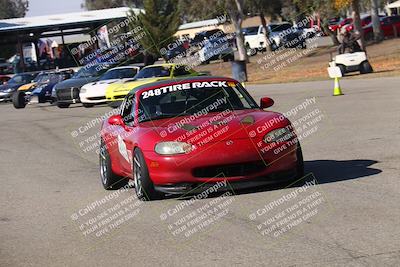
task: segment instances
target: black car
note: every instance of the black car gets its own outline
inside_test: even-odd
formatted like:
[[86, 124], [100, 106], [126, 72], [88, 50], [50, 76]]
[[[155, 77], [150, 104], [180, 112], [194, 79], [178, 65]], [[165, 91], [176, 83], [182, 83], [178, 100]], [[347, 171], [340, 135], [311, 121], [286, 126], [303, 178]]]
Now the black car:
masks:
[[300, 47], [305, 50], [306, 46], [306, 38], [303, 34], [303, 31], [293, 26], [291, 23], [284, 22], [282, 23], [272, 23], [268, 25], [268, 29], [270, 33], [270, 39], [273, 41], [272, 46], [273, 50], [274, 50], [280, 47], [291, 48], [296, 48]]
[[92, 65], [87, 65], [81, 68], [72, 78], [57, 84], [54, 88], [54, 95], [56, 98], [58, 108], [69, 108], [70, 104], [79, 103], [80, 101], [79, 95], [81, 87], [84, 85], [98, 80], [100, 76], [106, 72], [109, 69], [116, 65], [111, 64], [104, 63], [100, 64]]
[[0, 58], [0, 74], [9, 74], [13, 72], [13, 68], [12, 64], [5, 59], [4, 58]]
[[57, 100], [52, 97], [52, 90], [54, 86], [58, 83], [71, 78], [73, 74], [73, 70], [66, 70], [62, 71], [53, 71], [40, 73], [35, 80], [36, 84], [26, 91], [18, 90], [12, 95], [12, 100], [14, 107], [18, 109], [23, 108], [28, 104], [42, 103], [49, 102], [53, 102]]
[[33, 73], [23, 73], [17, 74], [10, 79], [7, 83], [8, 84], [2, 85], [0, 87], [0, 102], [5, 101], [3, 102], [11, 101], [13, 93], [21, 86], [32, 82], [38, 74], [37, 72]]

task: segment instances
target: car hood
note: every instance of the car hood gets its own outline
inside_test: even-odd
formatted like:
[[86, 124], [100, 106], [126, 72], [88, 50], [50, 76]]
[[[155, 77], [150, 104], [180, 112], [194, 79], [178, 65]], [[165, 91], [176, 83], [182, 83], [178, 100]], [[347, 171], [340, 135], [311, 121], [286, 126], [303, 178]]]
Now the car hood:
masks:
[[31, 82], [33, 83], [30, 83], [23, 85], [18, 88], [19, 91], [25, 91], [29, 90], [37, 84], [35, 82]]
[[[160, 139], [160, 135], [163, 141], [168, 141], [178, 140], [188, 142], [194, 144], [200, 142], [209, 136], [213, 136], [212, 140], [208, 140], [208, 142], [216, 142], [228, 140], [234, 140], [248, 138], [263, 138], [265, 134], [274, 129], [287, 126], [290, 122], [279, 113], [254, 109], [249, 110], [238, 110], [227, 112], [215, 112], [196, 118], [192, 116], [183, 116], [172, 118], [156, 120], [141, 123], [140, 127], [147, 129], [149, 133], [152, 131], [151, 135], [158, 135], [154, 139]], [[194, 140], [196, 135], [200, 136], [203, 131], [209, 132], [200, 139]]]
[[56, 89], [61, 89], [75, 87], [79, 88], [88, 83], [90, 83], [95, 81], [99, 78], [97, 77], [87, 77], [85, 78], [72, 78], [59, 83], [56, 85]]
[[138, 79], [133, 81], [117, 82], [110, 85], [110, 86], [106, 89], [114, 92], [129, 91], [135, 88], [136, 87], [149, 83], [170, 79], [169, 77], [153, 77], [155, 78], [150, 78]]
[[9, 89], [16, 89], [20, 86], [22, 85], [20, 84], [8, 84], [4, 85], [1, 85], [0, 87], [0, 91], [3, 91]]

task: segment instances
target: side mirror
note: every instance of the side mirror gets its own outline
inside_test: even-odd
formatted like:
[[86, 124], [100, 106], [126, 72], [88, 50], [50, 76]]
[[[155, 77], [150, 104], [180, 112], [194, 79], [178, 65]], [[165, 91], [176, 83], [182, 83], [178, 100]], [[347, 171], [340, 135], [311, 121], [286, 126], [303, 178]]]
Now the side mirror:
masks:
[[125, 124], [121, 115], [115, 115], [111, 116], [108, 120], [108, 123], [111, 125], [120, 126], [124, 126]]
[[261, 109], [265, 109], [270, 107], [274, 105], [274, 101], [271, 98], [267, 97], [263, 97], [262, 99], [261, 97], [260, 104]]

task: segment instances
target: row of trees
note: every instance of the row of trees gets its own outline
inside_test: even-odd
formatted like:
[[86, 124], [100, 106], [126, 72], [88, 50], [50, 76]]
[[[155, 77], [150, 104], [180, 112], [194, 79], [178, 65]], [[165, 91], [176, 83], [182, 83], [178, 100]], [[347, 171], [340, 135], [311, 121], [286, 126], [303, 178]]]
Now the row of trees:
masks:
[[4, 19], [15, 18], [24, 17], [28, 9], [28, 1], [26, 0], [0, 0], [0, 19]]
[[[370, 7], [372, 16], [375, 40], [379, 41], [383, 39], [383, 35], [380, 26], [378, 14], [378, 9], [381, 4], [379, 0], [198, 0], [196, 1], [190, 0], [86, 0], [84, 6], [86, 9], [95, 9], [108, 8], [122, 6], [128, 6], [144, 8], [146, 12], [146, 16], [140, 15], [137, 24], [142, 26], [147, 32], [147, 37], [142, 40], [144, 46], [149, 48], [149, 52], [159, 57], [159, 48], [172, 41], [173, 41], [173, 36], [182, 22], [188, 22], [214, 18], [219, 15], [226, 14], [230, 19], [235, 30], [239, 55], [238, 60], [247, 60], [242, 31], [242, 22], [246, 15], [258, 15], [260, 18], [260, 24], [265, 27], [265, 31], [266, 44], [268, 38], [267, 34], [265, 16], [275, 18], [280, 17], [284, 19], [294, 21], [299, 20], [305, 16], [314, 16], [322, 19], [322, 26], [325, 32], [330, 34], [334, 43], [339, 44], [335, 34], [328, 30], [328, 18], [334, 17], [348, 13], [351, 9], [354, 21], [355, 29], [362, 33], [360, 14], [360, 6], [366, 7]], [[363, 36], [362, 39], [362, 46], [365, 50], [365, 44]]]

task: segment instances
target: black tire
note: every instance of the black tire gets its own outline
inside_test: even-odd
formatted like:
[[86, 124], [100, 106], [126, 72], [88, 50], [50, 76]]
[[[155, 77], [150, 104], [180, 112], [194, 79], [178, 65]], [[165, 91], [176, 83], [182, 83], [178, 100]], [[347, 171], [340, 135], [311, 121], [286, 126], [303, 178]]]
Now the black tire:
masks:
[[372, 41], [374, 38], [374, 33], [372, 32], [368, 32], [365, 36], [365, 40], [368, 41]]
[[100, 176], [101, 182], [105, 190], [113, 190], [121, 188], [127, 182], [126, 179], [113, 173], [111, 166], [111, 159], [107, 149], [106, 145], [102, 139], [101, 141], [99, 155]]
[[62, 108], [69, 108], [70, 104], [68, 103], [57, 102], [57, 107]]
[[279, 48], [275, 41], [273, 40], [271, 43], [271, 50], [274, 51], [278, 49]]
[[257, 54], [257, 49], [254, 49], [250, 48], [250, 46], [247, 42], [246, 47], [246, 53], [248, 57], [253, 56]]
[[360, 73], [363, 74], [371, 73], [373, 72], [373, 68], [372, 67], [368, 61], [365, 61], [361, 63], [359, 69], [360, 67]]
[[135, 187], [135, 191], [138, 198], [144, 201], [148, 201], [160, 199], [162, 198], [162, 194], [156, 191], [153, 183], [149, 175], [148, 169], [142, 152], [139, 148], [134, 149], [133, 166], [133, 178]]
[[342, 74], [342, 76], [345, 76], [346, 72], [346, 69], [344, 65], [337, 65], [337, 68], [338, 66]]
[[229, 55], [225, 55], [223, 58], [223, 61], [226, 62], [233, 61], [234, 59], [234, 55], [230, 54], [227, 54]]
[[26, 104], [25, 96], [25, 92], [17, 90], [14, 94], [13, 93], [12, 100], [13, 106], [17, 109], [25, 108], [27, 103]]
[[94, 107], [94, 104], [84, 103], [83, 102], [83, 107], [87, 108], [91, 108]]
[[110, 101], [112, 102], [108, 102], [108, 104], [110, 107], [116, 109], [114, 108], [119, 108], [122, 103], [122, 101]]
[[296, 151], [297, 157], [296, 177], [296, 180], [300, 179], [304, 177], [304, 162], [302, 150], [300, 143], [298, 143], [298, 146]]

